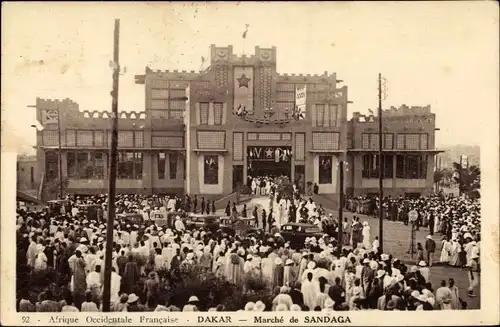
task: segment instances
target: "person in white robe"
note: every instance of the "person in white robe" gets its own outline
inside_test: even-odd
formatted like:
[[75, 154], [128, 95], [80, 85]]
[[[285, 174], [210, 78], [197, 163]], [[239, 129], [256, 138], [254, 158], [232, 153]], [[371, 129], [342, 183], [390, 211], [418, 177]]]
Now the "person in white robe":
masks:
[[263, 258], [261, 263], [262, 275], [265, 281], [270, 283], [273, 279], [273, 276], [274, 264], [272, 259], [268, 257], [264, 258]]
[[424, 278], [425, 278], [426, 282], [430, 282], [430, 270], [425, 261], [420, 261], [419, 264], [420, 267], [419, 270]]
[[362, 231], [363, 241], [362, 243], [365, 248], [368, 249], [370, 248], [370, 227], [368, 223], [367, 221], [363, 222], [363, 227]]
[[36, 258], [38, 253], [37, 246], [37, 244], [34, 237], [32, 237], [31, 240], [30, 244], [28, 248], [26, 256], [27, 256], [27, 264], [32, 267], [34, 267]]
[[254, 265], [252, 259], [253, 261], [253, 256], [250, 254], [248, 254], [246, 258], [247, 259], [244, 264], [244, 268], [243, 269], [246, 276], [247, 274], [247, 276], [252, 274], [254, 269]]
[[470, 242], [466, 244], [464, 249], [466, 253], [467, 262], [467, 266], [469, 266], [471, 265], [472, 255], [474, 251], [473, 249], [476, 245], [476, 242], [474, 241], [470, 241]]
[[451, 310], [452, 308], [451, 302], [452, 300], [452, 292], [447, 286], [445, 281], [443, 280], [440, 287], [436, 290], [435, 295], [436, 304], [439, 308], [441, 310]]
[[45, 248], [42, 244], [38, 244], [37, 246], [37, 250], [38, 252], [35, 260], [35, 264], [34, 266], [35, 270], [40, 271], [46, 270], [47, 268], [47, 257], [44, 252]]
[[449, 262], [450, 267], [451, 266], [458, 266], [459, 262], [459, 255], [461, 251], [461, 247], [462, 248], [460, 244], [456, 239], [452, 239], [451, 244], [451, 254]]
[[303, 293], [304, 304], [309, 307], [310, 310], [313, 310], [316, 303], [316, 297], [319, 292], [320, 292], [319, 283], [315, 280], [313, 278], [313, 274], [314, 273], [310, 272], [306, 275], [306, 279], [302, 282], [301, 289], [302, 295]]
[[456, 286], [453, 278], [450, 278], [449, 281], [449, 288], [451, 292], [451, 302], [450, 302], [452, 311], [453, 310], [457, 310], [462, 309], [461, 302], [460, 304], [460, 299], [459, 290], [457, 286]]
[[184, 224], [181, 219], [180, 216], [176, 216], [175, 221], [175, 222], [174, 226], [177, 231], [185, 231], [185, 227]]
[[453, 248], [451, 242], [450, 243], [446, 237], [444, 237], [442, 241], [442, 246], [440, 258], [440, 262], [446, 264], [448, 264], [450, 260], [451, 255]]

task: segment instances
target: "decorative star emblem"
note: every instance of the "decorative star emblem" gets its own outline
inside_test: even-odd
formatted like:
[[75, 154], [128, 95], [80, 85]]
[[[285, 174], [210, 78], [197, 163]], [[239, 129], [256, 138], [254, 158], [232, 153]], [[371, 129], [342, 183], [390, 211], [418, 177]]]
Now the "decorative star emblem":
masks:
[[265, 152], [267, 158], [271, 158], [273, 154], [273, 153], [272, 149], [268, 148]]
[[245, 74], [241, 74], [243, 75], [239, 78], [237, 78], [237, 79], [239, 83], [239, 87], [245, 87], [249, 88], [249, 83], [251, 79], [246, 77]]

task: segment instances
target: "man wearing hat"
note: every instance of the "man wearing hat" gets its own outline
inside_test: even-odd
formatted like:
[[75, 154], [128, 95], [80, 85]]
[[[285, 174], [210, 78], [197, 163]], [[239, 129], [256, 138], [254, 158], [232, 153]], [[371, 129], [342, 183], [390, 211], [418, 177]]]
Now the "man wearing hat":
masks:
[[294, 261], [291, 259], [286, 259], [285, 263], [284, 272], [283, 284], [287, 286], [288, 286], [292, 285], [295, 281], [297, 276], [296, 277], [296, 273], [294, 265]]
[[436, 248], [436, 244], [434, 240], [432, 239], [432, 235], [428, 235], [426, 238], [425, 245], [425, 247], [427, 255], [427, 262], [429, 267], [431, 267], [433, 262], [433, 258]]
[[276, 257], [274, 260], [274, 264], [273, 281], [273, 289], [276, 287], [280, 287], [284, 285], [284, 267], [282, 259], [280, 257]]
[[430, 270], [425, 261], [424, 262], [423, 260], [419, 262], [419, 266], [420, 266], [419, 270], [421, 274], [424, 278], [426, 282], [430, 282]]
[[479, 275], [480, 271], [479, 260], [479, 254], [476, 252], [471, 255], [470, 267], [468, 268], [470, 269], [468, 273], [469, 281], [468, 296], [471, 297], [476, 297], [475, 290], [479, 283]]
[[288, 293], [288, 289], [289, 290], [287, 286], [281, 286], [280, 289], [280, 293], [274, 298], [272, 303], [273, 305], [273, 311], [275, 311], [276, 307], [279, 305], [285, 305], [288, 311], [293, 304], [293, 302], [291, 297]]
[[190, 296], [188, 300], [186, 305], [184, 306], [182, 311], [185, 312], [199, 311], [197, 306], [198, 306], [200, 301], [199, 300], [197, 296]]

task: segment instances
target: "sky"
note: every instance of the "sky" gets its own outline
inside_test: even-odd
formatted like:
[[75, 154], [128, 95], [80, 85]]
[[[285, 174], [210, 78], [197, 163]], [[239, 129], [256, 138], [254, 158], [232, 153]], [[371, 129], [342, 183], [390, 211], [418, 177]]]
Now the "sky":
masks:
[[[429, 106], [436, 115], [437, 147], [457, 144], [480, 145], [483, 125], [498, 114], [499, 83], [498, 76], [498, 5], [493, 2], [357, 2], [306, 2], [270, 3], [242, 2], [146, 4], [112, 2], [104, 3], [2, 3], [2, 127], [26, 149], [35, 143], [35, 109], [26, 107], [34, 104], [36, 98], [70, 98], [79, 103], [81, 110], [111, 110], [112, 72], [108, 65], [113, 53], [113, 33], [114, 19], [121, 19], [120, 64], [128, 69], [120, 79], [119, 110], [144, 111], [144, 86], [134, 84], [134, 75], [144, 73], [146, 66], [156, 69], [200, 70], [202, 56], [207, 57], [210, 44], [221, 46], [233, 45], [235, 53], [251, 55], [256, 45], [263, 47], [277, 46], [277, 69], [279, 73], [321, 74], [325, 71], [334, 72], [349, 87], [348, 96], [353, 103], [348, 106], [349, 117], [355, 111], [366, 113], [377, 106], [377, 75], [381, 72], [387, 81], [387, 96], [383, 104], [385, 108], [402, 105]], [[246, 24], [250, 24], [246, 40], [241, 37]]]

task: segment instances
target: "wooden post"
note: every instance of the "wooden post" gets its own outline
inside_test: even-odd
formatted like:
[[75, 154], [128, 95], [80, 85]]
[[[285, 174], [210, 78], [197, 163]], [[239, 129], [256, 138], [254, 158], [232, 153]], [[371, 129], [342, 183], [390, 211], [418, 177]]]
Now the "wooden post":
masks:
[[340, 254], [342, 250], [343, 236], [343, 218], [344, 196], [344, 161], [341, 160], [339, 163], [339, 198], [338, 221], [338, 243], [337, 247], [339, 254]]
[[379, 235], [380, 249], [380, 253], [383, 253], [383, 218], [384, 220], [383, 213], [383, 170], [382, 159], [383, 153], [382, 149], [383, 145], [383, 139], [382, 141], [383, 136], [382, 111], [382, 89], [381, 80], [382, 78], [379, 72], [378, 79], [378, 116], [379, 122], [378, 120], [379, 134], [379, 165], [378, 169], [379, 173]]
[[108, 212], [106, 236], [105, 261], [104, 266], [103, 308], [103, 312], [110, 312], [110, 294], [113, 244], [113, 235], [115, 212], [116, 180], [117, 166], [118, 120], [118, 100], [119, 78], [120, 71], [119, 60], [119, 36], [120, 20], [115, 18], [114, 37], [113, 73], [112, 107], [112, 136], [110, 153], [111, 157], [110, 159], [108, 199]]

